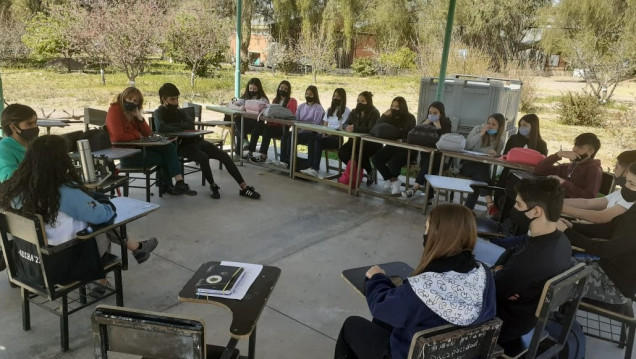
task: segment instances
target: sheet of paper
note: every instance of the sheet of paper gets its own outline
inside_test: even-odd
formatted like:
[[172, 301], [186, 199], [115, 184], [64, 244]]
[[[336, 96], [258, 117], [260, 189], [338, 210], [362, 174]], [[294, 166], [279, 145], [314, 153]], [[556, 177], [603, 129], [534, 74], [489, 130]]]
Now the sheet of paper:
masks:
[[245, 270], [244, 276], [238, 284], [233, 293], [228, 295], [218, 294], [209, 294], [206, 296], [213, 297], [219, 297], [229, 299], [233, 299], [240, 300], [244, 298], [247, 292], [256, 279], [260, 273], [264, 265], [237, 262], [227, 261], [222, 261], [220, 265], [234, 266], [239, 267], [243, 267]]
[[473, 155], [482, 156], [488, 156], [488, 154], [480, 152], [474, 151], [464, 150], [461, 152]]

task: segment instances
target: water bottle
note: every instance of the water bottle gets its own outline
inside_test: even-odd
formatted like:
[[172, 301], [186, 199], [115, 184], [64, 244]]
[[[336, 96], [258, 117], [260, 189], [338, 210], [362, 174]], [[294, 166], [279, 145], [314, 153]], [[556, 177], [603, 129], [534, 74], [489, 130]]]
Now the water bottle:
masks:
[[93, 182], [96, 180], [95, 171], [92, 153], [90, 147], [89, 141], [85, 139], [77, 141], [77, 146], [80, 158], [80, 162], [82, 170], [82, 175], [85, 183]]

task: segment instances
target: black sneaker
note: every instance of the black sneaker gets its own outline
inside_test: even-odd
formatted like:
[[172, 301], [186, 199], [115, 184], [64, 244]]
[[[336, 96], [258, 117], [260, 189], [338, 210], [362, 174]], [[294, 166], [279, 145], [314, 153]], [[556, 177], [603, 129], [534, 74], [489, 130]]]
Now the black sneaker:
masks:
[[366, 182], [367, 186], [371, 186], [375, 181], [375, 177], [373, 172], [371, 172], [367, 174], [367, 180]]
[[190, 189], [188, 185], [184, 182], [180, 181], [176, 183], [172, 189], [168, 191], [169, 194], [174, 195], [180, 195], [184, 194], [186, 195], [193, 196], [198, 195], [196, 191]]
[[240, 196], [243, 196], [248, 197], [254, 199], [258, 199], [260, 198], [260, 194], [259, 193], [255, 191], [254, 187], [248, 186], [246, 188], [239, 191]]
[[266, 157], [264, 158], [260, 156], [252, 156], [251, 158], [250, 156], [250, 161], [254, 163], [263, 163], [267, 161], [267, 159]]
[[219, 187], [217, 184], [212, 184], [210, 187], [210, 197], [214, 199], [218, 199], [220, 198]]
[[151, 252], [156, 248], [158, 244], [158, 239], [152, 237], [147, 240], [140, 242], [140, 247], [134, 251], [132, 253], [138, 264], [145, 262], [149, 257]]
[[88, 289], [89, 291], [88, 295], [96, 299], [102, 298], [105, 295], [107, 290], [112, 290], [112, 285], [108, 280], [105, 284], [101, 284], [98, 282], [94, 282], [88, 286], [87, 290]]

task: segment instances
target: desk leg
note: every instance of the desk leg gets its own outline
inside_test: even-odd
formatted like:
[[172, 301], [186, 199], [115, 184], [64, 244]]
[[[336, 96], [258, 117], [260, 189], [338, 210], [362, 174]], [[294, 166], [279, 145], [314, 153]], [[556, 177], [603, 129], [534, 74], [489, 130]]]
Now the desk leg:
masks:
[[[290, 177], [293, 178], [295, 177], [296, 167], [297, 152], [297, 148], [296, 144], [298, 143], [298, 129], [294, 126], [293, 126], [289, 129], [292, 131], [291, 142], [291, 153], [289, 161], [290, 161]], [[283, 145], [281, 140], [281, 153], [282, 151], [282, 145]]]
[[120, 227], [121, 252], [122, 264], [122, 270], [127, 270], [128, 268], [128, 262], [127, 241], [128, 243], [127, 235], [127, 231], [126, 224], [125, 224]]
[[[431, 189], [429, 181], [426, 181], [425, 189], [424, 194], [425, 198], [425, 202], [423, 212], [425, 214], [427, 209], [429, 193]], [[433, 165], [435, 161], [434, 156], [435, 156], [435, 152], [431, 152], [430, 155], [429, 165], [427, 173], [431, 173], [433, 168]], [[437, 195], [435, 205], [437, 205], [437, 202], [439, 195]], [[441, 165], [442, 171], [443, 169], [443, 161]]]
[[[359, 188], [361, 184], [361, 178], [359, 178], [362, 166], [361, 164], [361, 160], [363, 157], [363, 152], [364, 140], [360, 137], [360, 147], [358, 153], [358, 157], [356, 158], [355, 154], [355, 150], [352, 150], [351, 160], [355, 162], [355, 160], [358, 159], [357, 163], [357, 167], [355, 168], [355, 181], [356, 179], [355, 188], [355, 195], [357, 196], [359, 192]], [[354, 176], [350, 171], [350, 188], [352, 188], [351, 184]], [[353, 144], [352, 148], [355, 149], [356, 142], [357, 142], [355, 137], [353, 137]], [[367, 174], [368, 176], [371, 174]]]
[[254, 359], [255, 357], [256, 334], [256, 327], [255, 325], [249, 337], [248, 350], [248, 358], [250, 359]]
[[407, 159], [406, 170], [407, 168], [405, 179], [405, 190], [409, 188], [410, 173], [411, 159], [411, 150], [409, 149], [407, 149]]
[[231, 158], [234, 158], [236, 142], [235, 144], [235, 125], [232, 118], [232, 121], [230, 121], [230, 127], [229, 132], [230, 130], [231, 146], [231, 150], [230, 155], [231, 153]]
[[221, 359], [227, 359], [231, 358], [231, 355], [234, 349], [235, 349], [238, 342], [238, 339], [234, 338], [231, 338], [225, 348], [220, 358]]
[[243, 165], [243, 151], [244, 131], [244, 116], [241, 115], [241, 122], [240, 137], [237, 145], [239, 146], [238, 150], [239, 156], [239, 162], [242, 167]]
[[440, 176], [444, 175], [443, 174], [444, 166], [445, 156], [443, 152], [442, 153], [440, 161], [440, 168], [438, 174]]

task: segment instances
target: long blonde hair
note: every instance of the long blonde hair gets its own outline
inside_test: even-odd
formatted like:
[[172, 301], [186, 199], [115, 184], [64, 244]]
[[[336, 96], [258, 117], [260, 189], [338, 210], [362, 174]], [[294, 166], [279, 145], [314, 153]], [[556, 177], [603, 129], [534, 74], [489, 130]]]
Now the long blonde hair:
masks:
[[417, 275], [423, 272], [426, 267], [435, 259], [455, 255], [465, 250], [473, 250], [475, 246], [477, 235], [476, 223], [473, 212], [463, 205], [455, 204], [442, 204], [434, 208], [431, 212], [428, 221], [428, 229], [427, 238], [420, 262], [411, 275]]
[[140, 112], [143, 108], [143, 104], [144, 100], [143, 95], [140, 90], [135, 87], [129, 87], [117, 95], [113, 102], [117, 102], [121, 110], [126, 118], [130, 121], [133, 117], [131, 113], [127, 111], [124, 105], [124, 100], [132, 95], [136, 96], [140, 99], [138, 104]]

